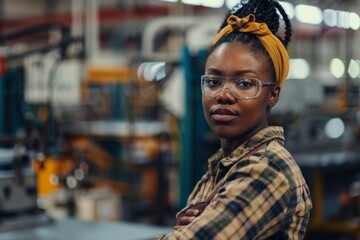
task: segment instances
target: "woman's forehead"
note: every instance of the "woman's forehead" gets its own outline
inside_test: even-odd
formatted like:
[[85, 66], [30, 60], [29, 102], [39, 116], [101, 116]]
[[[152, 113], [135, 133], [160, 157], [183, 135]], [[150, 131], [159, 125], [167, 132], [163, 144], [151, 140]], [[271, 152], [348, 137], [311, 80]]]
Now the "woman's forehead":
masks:
[[218, 46], [209, 56], [206, 62], [206, 66], [205, 67], [207, 71], [219, 72], [224, 73], [230, 73], [234, 74], [238, 72], [266, 72], [270, 71], [268, 62], [264, 54], [255, 54], [249, 46], [248, 44], [238, 43], [224, 43]]

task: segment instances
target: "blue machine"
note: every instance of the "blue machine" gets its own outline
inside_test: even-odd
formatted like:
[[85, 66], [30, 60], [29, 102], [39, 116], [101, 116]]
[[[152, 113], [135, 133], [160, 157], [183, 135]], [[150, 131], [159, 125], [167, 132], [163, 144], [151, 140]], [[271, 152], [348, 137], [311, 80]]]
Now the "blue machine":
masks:
[[0, 117], [0, 134], [1, 136], [4, 131], [4, 99], [4, 77], [3, 73], [0, 72]]
[[181, 154], [180, 179], [180, 192], [179, 207], [181, 208], [185, 206], [188, 197], [196, 183], [205, 172], [207, 165], [207, 160], [213, 153], [217, 151], [220, 146], [209, 127], [205, 119], [202, 106], [202, 98], [200, 80], [200, 76], [204, 74], [205, 64], [207, 56], [207, 50], [200, 50], [196, 56], [192, 55], [187, 47], [184, 47], [182, 54], [182, 59], [181, 64], [185, 73], [185, 112], [184, 117], [181, 122], [181, 131], [182, 135], [181, 142], [182, 147]]
[[[5, 59], [0, 57], [0, 116], [4, 116], [4, 83], [5, 65]], [[3, 124], [4, 118], [2, 117], [0, 117], [0, 134], [3, 133], [4, 129], [4, 122]]]
[[2, 129], [1, 133], [9, 136], [15, 136], [18, 130], [23, 127], [24, 123], [23, 118], [22, 109], [24, 101], [24, 70], [22, 66], [18, 66], [14, 67], [8, 68], [2, 80], [2, 87], [1, 85], [3, 109], [2, 125], [3, 129]]

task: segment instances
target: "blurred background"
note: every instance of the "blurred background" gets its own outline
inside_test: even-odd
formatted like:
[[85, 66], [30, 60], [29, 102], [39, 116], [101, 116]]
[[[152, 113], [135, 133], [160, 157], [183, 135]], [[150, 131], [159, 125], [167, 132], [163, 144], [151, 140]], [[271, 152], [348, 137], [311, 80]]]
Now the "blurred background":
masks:
[[[209, 129], [204, 119], [201, 104], [200, 77], [203, 73], [207, 50], [227, 11], [239, 1], [233, 0], [41, 0], [0, 0], [0, 239], [84, 239], [150, 239], [155, 234], [169, 231], [174, 224], [176, 212], [184, 207], [189, 193], [206, 168], [207, 160], [219, 147], [219, 142]], [[280, 2], [287, 12], [293, 24], [293, 39], [289, 47], [291, 59], [290, 73], [281, 93], [280, 101], [272, 112], [270, 123], [284, 127], [287, 140], [286, 145], [300, 166], [311, 190], [314, 204], [306, 239], [360, 239], [360, 47], [360, 2], [355, 0], [296, 0], [291, 2]]]

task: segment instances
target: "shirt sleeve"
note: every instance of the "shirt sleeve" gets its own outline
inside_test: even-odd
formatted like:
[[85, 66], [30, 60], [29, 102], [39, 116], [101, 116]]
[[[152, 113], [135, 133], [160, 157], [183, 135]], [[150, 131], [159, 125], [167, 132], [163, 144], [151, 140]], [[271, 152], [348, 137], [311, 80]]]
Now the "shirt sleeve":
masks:
[[262, 239], [272, 235], [281, 228], [281, 224], [287, 208], [287, 204], [290, 198], [290, 189], [288, 181], [284, 175], [275, 165], [271, 164], [268, 160], [264, 158], [260, 160], [241, 160], [237, 165], [237, 170], [228, 177], [224, 186], [215, 197], [202, 214], [198, 217], [190, 224], [180, 229], [175, 230], [168, 234], [157, 238], [169, 240], [176, 239], [180, 240], [195, 239]]

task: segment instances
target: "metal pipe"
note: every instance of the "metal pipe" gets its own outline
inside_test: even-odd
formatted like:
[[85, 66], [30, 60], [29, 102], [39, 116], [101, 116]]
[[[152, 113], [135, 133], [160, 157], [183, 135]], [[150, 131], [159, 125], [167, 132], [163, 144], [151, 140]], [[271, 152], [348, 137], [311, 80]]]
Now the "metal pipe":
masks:
[[86, 20], [85, 37], [85, 49], [86, 57], [91, 60], [91, 59], [95, 59], [99, 54], [99, 19], [98, 15], [99, 1], [97, 0], [89, 0], [85, 2], [86, 4], [86, 12], [85, 16]]

